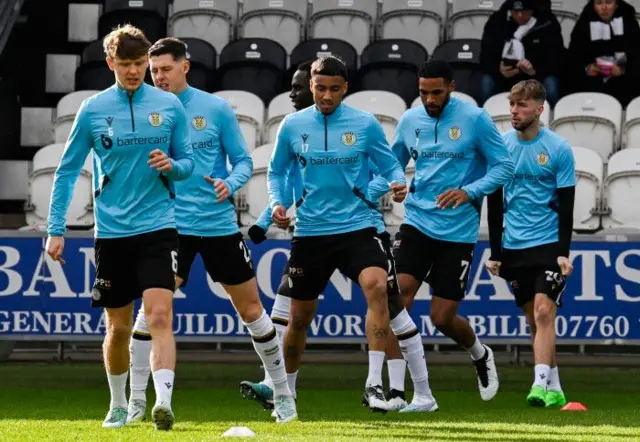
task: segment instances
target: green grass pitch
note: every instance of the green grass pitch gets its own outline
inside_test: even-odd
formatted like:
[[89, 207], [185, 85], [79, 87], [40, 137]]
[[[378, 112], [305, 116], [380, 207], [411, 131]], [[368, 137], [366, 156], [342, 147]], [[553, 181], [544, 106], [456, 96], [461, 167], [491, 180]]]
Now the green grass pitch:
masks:
[[[96, 363], [84, 364], [0, 364], [0, 441], [204, 441], [222, 439], [221, 434], [232, 426], [248, 426], [257, 434], [256, 440], [346, 440], [355, 441], [388, 440], [495, 441], [499, 440], [524, 441], [640, 440], [640, 370], [633, 368], [560, 368], [562, 384], [569, 400], [582, 402], [589, 407], [589, 412], [562, 412], [556, 409], [532, 409], [525, 404], [525, 397], [531, 384], [532, 367], [500, 367], [501, 387], [496, 399], [486, 403], [480, 399], [472, 366], [430, 366], [430, 382], [440, 407], [437, 413], [404, 415], [394, 413], [374, 414], [359, 405], [367, 368], [363, 365], [303, 365], [298, 379], [299, 422], [277, 426], [268, 413], [252, 402], [242, 400], [236, 385], [242, 380], [260, 380], [262, 371], [255, 365], [205, 364], [178, 364], [173, 406], [177, 417], [174, 431], [167, 433], [156, 432], [149, 421], [135, 424], [116, 430], [101, 429], [101, 424], [108, 407], [108, 390], [102, 366]], [[149, 410], [154, 398], [151, 381], [148, 393]]]

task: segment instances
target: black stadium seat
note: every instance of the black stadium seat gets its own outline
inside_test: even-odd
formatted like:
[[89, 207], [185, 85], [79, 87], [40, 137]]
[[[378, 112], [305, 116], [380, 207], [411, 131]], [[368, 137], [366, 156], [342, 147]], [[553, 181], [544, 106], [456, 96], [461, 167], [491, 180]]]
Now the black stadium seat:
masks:
[[228, 44], [223, 50], [220, 57], [220, 67], [218, 71], [218, 86], [220, 90], [241, 90], [253, 93], [262, 99], [266, 107], [274, 97], [289, 88], [282, 85], [286, 68], [287, 56], [285, 49], [277, 42], [262, 38], [247, 38], [237, 40]]
[[456, 85], [456, 90], [467, 94], [473, 97], [478, 103], [482, 102], [481, 84], [483, 72], [480, 66], [480, 60], [481, 40], [475, 39], [458, 39], [448, 41], [441, 44], [434, 51], [432, 58], [438, 60], [444, 60], [450, 63], [454, 72], [454, 78]]
[[304, 61], [313, 60], [321, 56], [333, 55], [345, 62], [349, 71], [350, 83], [350, 90], [355, 89], [355, 74], [357, 69], [358, 55], [354, 47], [349, 43], [340, 39], [326, 38], [321, 38], [317, 39], [311, 39], [297, 45], [293, 50], [290, 57], [291, 68], [288, 73], [286, 81], [290, 81], [298, 65]]
[[166, 36], [166, 19], [154, 11], [134, 9], [119, 9], [104, 13], [99, 17], [98, 26], [99, 37], [102, 38], [119, 26], [126, 24], [130, 24], [137, 27], [143, 31], [150, 42], [153, 43], [159, 39]]
[[428, 57], [427, 51], [419, 44], [411, 40], [399, 39], [389, 39], [376, 41], [368, 45], [364, 50], [361, 56], [361, 66], [358, 72], [360, 86], [362, 90], [382, 90], [392, 92], [400, 96], [409, 107], [417, 94], [418, 86], [418, 71], [420, 67]]
[[187, 56], [191, 65], [187, 78], [190, 85], [208, 92], [213, 92], [215, 87], [215, 72], [217, 65], [217, 54], [214, 47], [206, 41], [194, 38], [181, 38], [187, 46]]
[[155, 12], [165, 19], [167, 18], [168, 8], [168, 0], [104, 0], [103, 12], [105, 13], [120, 10], [142, 10]]

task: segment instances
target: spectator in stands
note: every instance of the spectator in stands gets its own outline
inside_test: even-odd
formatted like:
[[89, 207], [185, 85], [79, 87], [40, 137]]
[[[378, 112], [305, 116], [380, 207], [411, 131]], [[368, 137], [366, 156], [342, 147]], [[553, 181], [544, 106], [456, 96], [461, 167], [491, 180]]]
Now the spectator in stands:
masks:
[[490, 18], [485, 26], [482, 40], [481, 63], [484, 73], [482, 84], [484, 100], [497, 93], [506, 91], [522, 80], [535, 79], [543, 83], [547, 93], [547, 99], [553, 106], [560, 96], [560, 83], [559, 76], [564, 47], [560, 24], [548, 7], [533, 0], [507, 0]]
[[566, 80], [567, 89], [572, 92], [600, 92], [615, 96], [624, 107], [640, 92], [638, 77], [640, 73], [640, 27], [636, 20], [634, 7], [622, 0], [590, 0], [582, 12], [571, 35], [571, 40], [567, 57]]

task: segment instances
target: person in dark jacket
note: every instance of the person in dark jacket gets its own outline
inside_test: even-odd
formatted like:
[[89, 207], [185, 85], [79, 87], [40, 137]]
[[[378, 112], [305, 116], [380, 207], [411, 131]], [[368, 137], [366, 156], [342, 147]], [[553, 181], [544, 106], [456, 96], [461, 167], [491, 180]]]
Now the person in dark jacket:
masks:
[[590, 0], [582, 12], [571, 35], [571, 41], [568, 51], [565, 83], [571, 92], [599, 92], [611, 95], [618, 99], [624, 108], [639, 93], [638, 80], [640, 73], [640, 27], [636, 20], [634, 7], [622, 0]]
[[506, 91], [522, 80], [535, 79], [543, 83], [546, 90], [549, 103], [553, 106], [560, 96], [559, 75], [562, 66], [560, 62], [565, 51], [560, 23], [547, 7], [543, 7], [535, 0], [507, 0], [497, 12], [493, 13], [485, 26], [482, 40], [481, 63], [484, 73], [482, 87], [485, 100], [497, 93]]

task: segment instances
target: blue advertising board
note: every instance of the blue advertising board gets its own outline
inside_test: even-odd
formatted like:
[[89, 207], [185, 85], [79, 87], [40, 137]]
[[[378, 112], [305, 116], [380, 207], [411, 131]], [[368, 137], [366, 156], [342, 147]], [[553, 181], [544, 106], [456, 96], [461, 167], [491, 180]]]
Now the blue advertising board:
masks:
[[[0, 237], [0, 339], [45, 339], [64, 340], [101, 339], [105, 329], [102, 310], [89, 307], [95, 270], [92, 238], [67, 238], [64, 254], [66, 264], [55, 263], [43, 251], [44, 239], [31, 237]], [[571, 254], [575, 273], [570, 277], [556, 324], [559, 340], [570, 342], [595, 342], [640, 343], [640, 242], [593, 242], [575, 241]], [[221, 286], [210, 281], [199, 257], [192, 268], [188, 286], [176, 292], [174, 306], [174, 330], [179, 340], [223, 341], [246, 339], [248, 334]], [[468, 284], [468, 292], [459, 312], [468, 319], [478, 335], [484, 340], [508, 343], [527, 342], [529, 330], [524, 317], [517, 307], [505, 281], [490, 276], [483, 265], [490, 254], [488, 242], [480, 241], [477, 246]], [[310, 341], [363, 342], [366, 303], [358, 286], [336, 271], [321, 298], [317, 314], [309, 331]], [[269, 240], [259, 245], [249, 243], [262, 299], [266, 309], [270, 310], [291, 243], [286, 240]], [[425, 342], [448, 342], [447, 338], [438, 333], [429, 318], [430, 290], [423, 284], [411, 311]]]

